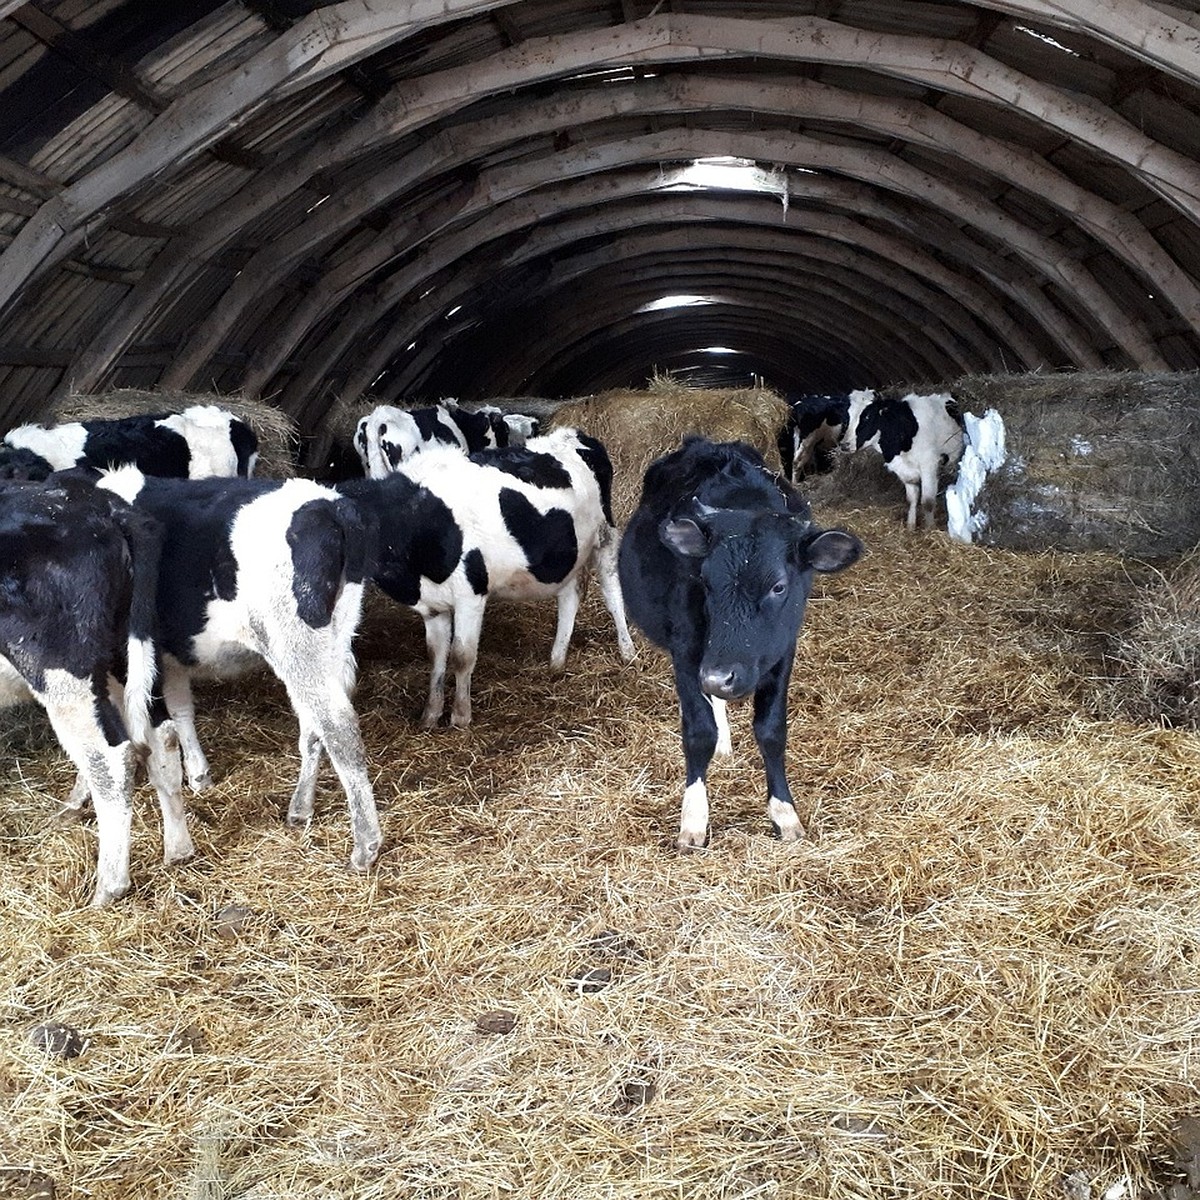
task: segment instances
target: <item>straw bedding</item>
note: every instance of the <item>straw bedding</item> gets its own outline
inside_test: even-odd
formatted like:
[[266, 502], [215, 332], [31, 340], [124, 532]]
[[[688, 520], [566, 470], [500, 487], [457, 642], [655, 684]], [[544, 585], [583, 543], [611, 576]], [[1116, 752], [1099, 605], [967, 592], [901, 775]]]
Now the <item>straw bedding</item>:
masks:
[[[744, 710], [733, 710], [735, 754], [711, 769], [712, 846], [690, 857], [672, 850], [683, 780], [669, 667], [648, 647], [623, 667], [595, 588], [586, 603], [564, 675], [546, 671], [554, 605], [489, 610], [469, 731], [415, 729], [427, 682], [419, 620], [373, 599], [360, 636], [360, 710], [388, 844], [367, 878], [343, 869], [351, 846], [341, 794], [327, 771], [311, 828], [295, 834], [282, 823], [297, 764], [294, 720], [274, 679], [200, 687], [199, 727], [219, 782], [189, 804], [200, 855], [188, 866], [162, 868], [153, 795], [140, 790], [134, 829], [134, 893], [108, 912], [85, 908], [95, 839], [88, 827], [54, 820], [72, 777], [36, 715], [7, 718], [0, 782], [0, 1046], [0, 1158], [12, 1188], [52, 1181], [59, 1196], [187, 1200], [537, 1198], [798, 1197], [1134, 1198], [1178, 1181], [1198, 1158], [1196, 1052], [1200, 1023], [1200, 742], [1193, 733], [1104, 716], [1110, 631], [1125, 619], [1137, 579], [1106, 554], [1018, 554], [958, 545], [941, 534], [906, 535], [888, 513], [848, 509], [820, 514], [861, 533], [872, 552], [848, 573], [817, 582], [792, 690], [789, 768], [812, 840], [786, 847], [769, 837], [761, 773]], [[87, 1040], [78, 1058], [53, 1058], [27, 1038], [33, 1025], [64, 1021]]]

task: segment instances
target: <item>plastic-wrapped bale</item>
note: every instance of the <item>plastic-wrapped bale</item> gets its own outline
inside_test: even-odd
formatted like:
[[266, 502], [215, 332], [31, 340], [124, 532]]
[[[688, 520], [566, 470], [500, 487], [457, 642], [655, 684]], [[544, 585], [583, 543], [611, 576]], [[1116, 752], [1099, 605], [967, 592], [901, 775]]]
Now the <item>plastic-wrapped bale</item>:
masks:
[[773, 471], [781, 470], [777, 442], [788, 416], [787, 403], [769, 388], [707, 389], [688, 387], [666, 377], [656, 377], [647, 390], [616, 389], [562, 404], [553, 415], [551, 426], [572, 425], [603, 442], [614, 465], [613, 504], [615, 519], [620, 526], [628, 519], [640, 499], [643, 478], [648, 464], [678, 446], [683, 436], [694, 432], [718, 441], [740, 440], [757, 448]]
[[1022, 550], [1108, 550], [1147, 558], [1178, 553], [1200, 543], [1200, 508], [1194, 500], [1200, 481], [1200, 372], [1153, 373], [1103, 372], [966, 376], [949, 386], [963, 411], [981, 414], [993, 408], [1003, 421], [1006, 454], [1002, 465], [989, 473], [972, 505], [971, 520], [974, 540], [993, 546]]
[[288, 478], [294, 476], [298, 440], [295, 422], [280, 409], [264, 402], [246, 399], [236, 395], [125, 388], [96, 394], [74, 393], [55, 404], [49, 413], [35, 419], [54, 423], [113, 419], [153, 412], [178, 412], [195, 405], [215, 405], [230, 412], [253, 428], [259, 443], [255, 476], [269, 478]]

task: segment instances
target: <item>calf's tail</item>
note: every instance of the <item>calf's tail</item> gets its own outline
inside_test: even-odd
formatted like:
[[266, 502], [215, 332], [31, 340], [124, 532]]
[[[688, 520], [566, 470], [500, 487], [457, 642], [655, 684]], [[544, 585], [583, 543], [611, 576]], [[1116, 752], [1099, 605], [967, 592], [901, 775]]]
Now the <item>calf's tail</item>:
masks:
[[146, 514], [119, 503], [114, 506], [114, 516], [125, 538], [130, 555], [132, 584], [128, 626], [125, 692], [125, 720], [131, 741], [140, 748], [148, 747], [151, 727], [150, 711], [154, 686], [158, 673], [157, 628], [157, 592], [163, 533], [158, 521]]

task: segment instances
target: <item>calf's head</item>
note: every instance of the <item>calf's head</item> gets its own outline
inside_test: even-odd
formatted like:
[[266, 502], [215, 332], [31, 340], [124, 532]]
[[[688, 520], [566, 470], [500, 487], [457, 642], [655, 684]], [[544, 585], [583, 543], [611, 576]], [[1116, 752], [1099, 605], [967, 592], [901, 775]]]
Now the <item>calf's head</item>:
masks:
[[727, 701], [751, 697], [768, 673], [794, 653], [795, 641], [802, 622], [814, 572], [833, 573], [851, 565], [862, 555], [862, 543], [850, 532], [818, 529], [806, 515], [785, 512], [711, 508], [696, 501], [690, 514], [669, 519], [660, 525], [660, 537], [666, 546], [689, 563], [703, 590], [704, 617], [700, 683], [704, 693]]

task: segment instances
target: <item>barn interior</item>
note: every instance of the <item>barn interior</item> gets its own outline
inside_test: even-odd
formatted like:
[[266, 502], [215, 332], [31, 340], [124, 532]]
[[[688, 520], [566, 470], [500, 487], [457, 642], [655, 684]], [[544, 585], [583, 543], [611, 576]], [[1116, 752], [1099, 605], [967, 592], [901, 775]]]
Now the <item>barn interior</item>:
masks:
[[[152, 793], [138, 791], [132, 894], [110, 911], [87, 909], [95, 831], [55, 818], [73, 775], [37, 709], [0, 711], [0, 1195], [190, 1200], [754, 1197], [1189, 1199], [1199, 1195], [1200, 797], [1200, 592], [1182, 521], [1167, 554], [1150, 536], [1194, 507], [1200, 375], [1200, 4], [1154, 2], [766, 0], [334, 0], [0, 0], [0, 426], [213, 396], [277, 416], [290, 471], [321, 474], [352, 417], [379, 403], [610, 398], [687, 418], [715, 397], [951, 385], [1010, 416], [1035, 486], [1060, 495], [1056, 530], [973, 547], [902, 528], [895, 482], [814, 481], [820, 519], [858, 531], [869, 557], [815, 592], [793, 685], [790, 767], [811, 839], [792, 847], [771, 839], [748, 719], [735, 720], [735, 757], [714, 770], [712, 843], [686, 858], [672, 849], [683, 779], [670, 666], [647, 644], [623, 667], [598, 597], [588, 597], [564, 675], [546, 673], [553, 612], [529, 605], [489, 609], [471, 730], [417, 730], [427, 670], [419, 620], [374, 596], [360, 633], [358, 708], [388, 842], [366, 879], [344, 872], [348, 830], [336, 779], [323, 778], [316, 819], [299, 835], [282, 824], [297, 761], [295, 717], [273, 676], [203, 685], [198, 726], [219, 780], [188, 803], [199, 855], [185, 867], [163, 867]], [[652, 449], [644, 436], [609, 447], [620, 469]]]

